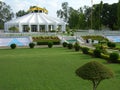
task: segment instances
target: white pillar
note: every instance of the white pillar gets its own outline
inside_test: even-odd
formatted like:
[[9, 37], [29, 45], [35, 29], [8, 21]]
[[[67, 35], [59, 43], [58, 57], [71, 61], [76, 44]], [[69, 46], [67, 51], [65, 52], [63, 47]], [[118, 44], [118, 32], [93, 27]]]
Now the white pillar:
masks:
[[49, 28], [47, 24], [45, 27], [45, 31], [49, 32], [48, 31], [48, 27]]
[[31, 32], [31, 25], [29, 23], [29, 28], [30, 28], [29, 32]]
[[62, 26], [62, 32], [65, 31], [66, 31], [66, 25], [64, 23]]
[[22, 27], [22, 26], [19, 22], [19, 32], [23, 32]]
[[58, 24], [54, 25], [54, 29], [56, 32], [57, 28], [57, 25]]
[[50, 25], [50, 31], [54, 30], [53, 29], [52, 25]]
[[40, 28], [39, 27], [39, 23], [37, 26], [37, 32], [39, 32]]

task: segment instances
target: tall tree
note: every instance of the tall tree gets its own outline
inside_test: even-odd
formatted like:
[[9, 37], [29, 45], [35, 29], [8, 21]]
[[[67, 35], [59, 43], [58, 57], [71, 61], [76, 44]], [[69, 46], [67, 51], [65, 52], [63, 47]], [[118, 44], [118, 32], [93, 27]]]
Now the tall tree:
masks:
[[120, 0], [119, 0], [118, 4], [117, 13], [117, 19], [118, 29], [120, 29]]
[[0, 28], [2, 28], [3, 30], [4, 22], [5, 22], [9, 20], [13, 17], [13, 13], [10, 7], [10, 6], [5, 3], [1, 1], [0, 2]]
[[87, 29], [91, 28], [91, 24], [90, 26], [91, 22], [91, 7], [85, 6], [84, 7], [84, 13], [86, 20], [85, 18], [87, 25], [86, 23], [87, 26], [86, 27]]
[[23, 11], [25, 10], [21, 10], [17, 12], [16, 15], [18, 17], [20, 17], [28, 13], [29, 12]]
[[63, 4], [62, 2], [62, 9], [58, 10], [57, 12], [57, 16], [61, 18], [66, 22], [68, 21], [69, 13], [68, 14], [69, 10], [68, 2], [64, 2]]
[[69, 23], [69, 27], [72, 29], [75, 29], [79, 27], [77, 26], [79, 21], [79, 15], [77, 11], [77, 10], [72, 9], [74, 10], [71, 9], [70, 15], [68, 23]]

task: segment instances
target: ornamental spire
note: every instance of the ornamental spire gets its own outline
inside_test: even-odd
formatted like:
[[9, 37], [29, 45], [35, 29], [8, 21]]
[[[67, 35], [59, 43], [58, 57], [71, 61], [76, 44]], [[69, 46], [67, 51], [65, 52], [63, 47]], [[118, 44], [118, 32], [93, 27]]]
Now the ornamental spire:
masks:
[[48, 14], [48, 10], [47, 9], [35, 6], [31, 6], [33, 7], [29, 7], [31, 8], [27, 11], [31, 12], [35, 12], [44, 13]]

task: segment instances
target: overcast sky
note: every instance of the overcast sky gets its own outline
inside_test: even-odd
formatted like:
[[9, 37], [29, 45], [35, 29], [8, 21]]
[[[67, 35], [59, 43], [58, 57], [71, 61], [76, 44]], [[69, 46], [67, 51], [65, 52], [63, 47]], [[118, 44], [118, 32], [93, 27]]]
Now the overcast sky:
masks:
[[[16, 12], [20, 10], [24, 10], [27, 11], [28, 10], [30, 6], [36, 6], [36, 5], [40, 7], [44, 7], [48, 10], [48, 14], [51, 16], [57, 17], [56, 16], [56, 11], [60, 9], [61, 8], [61, 4], [64, 2], [68, 2], [69, 6], [73, 7], [74, 9], [78, 9], [79, 7], [83, 7], [84, 5], [91, 6], [91, 0], [0, 0], [1, 1], [5, 2], [8, 6], [9, 4], [12, 9], [14, 13], [15, 12]], [[110, 3], [108, 4], [116, 3], [119, 1], [117, 0], [102, 0], [104, 4], [105, 3]], [[93, 4], [100, 3], [101, 0], [93, 0]]]

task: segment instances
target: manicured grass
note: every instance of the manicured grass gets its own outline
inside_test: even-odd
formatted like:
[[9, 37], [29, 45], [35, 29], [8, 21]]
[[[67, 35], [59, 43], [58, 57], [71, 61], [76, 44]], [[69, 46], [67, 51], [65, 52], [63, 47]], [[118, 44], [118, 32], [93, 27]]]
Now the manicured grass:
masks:
[[115, 78], [108, 80], [103, 81], [100, 85], [99, 85], [97, 90], [119, 90], [120, 88], [120, 84], [119, 86], [120, 80], [120, 65], [116, 64], [107, 64], [105, 60], [100, 59], [96, 58], [93, 58], [90, 56], [79, 53], [81, 52], [76, 52], [72, 50], [70, 50], [63, 48], [39, 48], [31, 49], [27, 48], [29, 49], [17, 49], [13, 50], [9, 49], [1, 49], [0, 52], [0, 90], [92, 90], [92, 84], [90, 81], [84, 80], [80, 78], [75, 75], [75, 70], [80, 66], [90, 61], [95, 60], [96, 60], [103, 63], [107, 66], [111, 68], [115, 71]]

